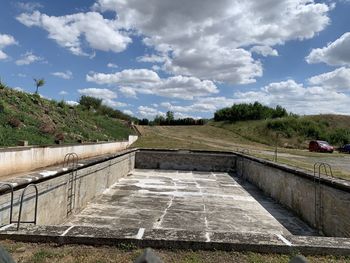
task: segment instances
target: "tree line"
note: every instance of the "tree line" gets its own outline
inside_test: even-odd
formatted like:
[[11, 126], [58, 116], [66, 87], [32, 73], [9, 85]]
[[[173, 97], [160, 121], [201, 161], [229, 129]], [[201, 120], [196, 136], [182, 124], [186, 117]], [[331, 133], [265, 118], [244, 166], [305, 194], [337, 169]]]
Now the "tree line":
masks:
[[174, 126], [181, 125], [204, 125], [207, 121], [203, 119], [183, 118], [179, 118], [175, 119], [174, 114], [175, 113], [171, 111], [167, 111], [166, 116], [158, 115], [156, 116], [153, 121], [150, 121], [146, 118], [138, 120], [138, 124], [141, 125], [164, 125]]
[[224, 108], [216, 111], [214, 115], [214, 121], [228, 121], [232, 122], [241, 121], [252, 120], [271, 119], [283, 117], [288, 116], [288, 113], [286, 109], [279, 105], [274, 108], [265, 106], [258, 102], [249, 103], [234, 104], [233, 106]]

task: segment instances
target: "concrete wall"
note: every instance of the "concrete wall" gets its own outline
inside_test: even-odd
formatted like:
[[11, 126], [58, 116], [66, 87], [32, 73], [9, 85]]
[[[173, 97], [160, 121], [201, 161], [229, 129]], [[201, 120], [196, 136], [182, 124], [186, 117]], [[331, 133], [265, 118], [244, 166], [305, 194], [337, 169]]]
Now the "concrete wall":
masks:
[[236, 156], [232, 154], [227, 153], [213, 152], [201, 152], [181, 150], [180, 151], [160, 150], [140, 150], [136, 154], [135, 168], [146, 169], [154, 169], [177, 170], [209, 171], [223, 171], [230, 172], [235, 170]]
[[124, 150], [137, 140], [138, 136], [130, 136], [128, 141], [88, 144], [66, 145], [35, 147], [13, 147], [0, 149], [0, 176], [3, 176], [11, 174], [33, 170], [39, 168], [62, 163], [66, 154], [72, 152], [77, 153], [80, 159], [87, 158], [110, 153], [114, 153], [121, 150]]
[[237, 159], [237, 172], [249, 181], [265, 192], [266, 194], [293, 211], [312, 226], [321, 230], [326, 236], [346, 237], [350, 237], [350, 188], [348, 182], [340, 179], [321, 178], [320, 182], [314, 182], [313, 174], [283, 166], [273, 163], [249, 157], [241, 157]]
[[[118, 179], [127, 175], [134, 167], [135, 155], [135, 150], [130, 150], [111, 159], [89, 166], [88, 164], [78, 170], [75, 180], [76, 189], [75, 194], [74, 212], [78, 212], [85, 207], [87, 203], [95, 197], [101, 194], [107, 188], [114, 184]], [[57, 176], [41, 182], [36, 183], [39, 191], [38, 206], [38, 219], [37, 224], [44, 225], [53, 225], [63, 223], [67, 218], [67, 209], [68, 179], [70, 173]], [[33, 220], [34, 212], [34, 193], [33, 188], [29, 188], [23, 206], [22, 220]], [[10, 194], [0, 195], [0, 224], [4, 225], [9, 223]], [[18, 219], [19, 202], [23, 189], [14, 192], [15, 197], [14, 216], [13, 221]]]

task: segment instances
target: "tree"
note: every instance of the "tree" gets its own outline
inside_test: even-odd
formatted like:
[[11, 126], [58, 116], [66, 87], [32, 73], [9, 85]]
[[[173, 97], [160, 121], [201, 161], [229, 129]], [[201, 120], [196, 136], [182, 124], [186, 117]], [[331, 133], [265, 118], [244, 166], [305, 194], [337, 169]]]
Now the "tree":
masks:
[[167, 111], [166, 116], [166, 120], [167, 124], [171, 124], [174, 120], [174, 113], [171, 111]]
[[38, 88], [45, 85], [45, 81], [42, 77], [42, 79], [35, 79], [34, 77], [33, 81], [34, 80], [36, 87], [35, 95], [36, 94], [38, 94]]
[[88, 109], [92, 109], [97, 110], [101, 107], [102, 101], [102, 99], [100, 99], [93, 97], [84, 95], [82, 96], [81, 96], [79, 100], [79, 104]]

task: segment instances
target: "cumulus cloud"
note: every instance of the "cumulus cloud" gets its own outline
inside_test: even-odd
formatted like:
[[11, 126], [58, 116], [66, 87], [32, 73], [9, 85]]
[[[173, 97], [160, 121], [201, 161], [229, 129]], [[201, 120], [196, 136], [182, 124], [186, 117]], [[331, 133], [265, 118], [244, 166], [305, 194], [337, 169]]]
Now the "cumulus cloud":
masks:
[[154, 117], [158, 115], [161, 116], [165, 116], [165, 113], [154, 108], [146, 106], [139, 106], [138, 109], [138, 114], [141, 118], [154, 119]]
[[311, 85], [315, 85], [322, 86], [330, 90], [342, 92], [346, 92], [350, 91], [350, 68], [341, 67], [333, 71], [314, 76], [308, 79], [308, 81]]
[[68, 70], [64, 72], [55, 72], [51, 73], [51, 75], [64, 79], [69, 80], [67, 79], [72, 79], [73, 77], [73, 73], [70, 71]]
[[278, 56], [278, 51], [268, 46], [255, 46], [251, 48], [250, 51], [256, 53], [265, 57], [270, 56]]
[[87, 88], [85, 89], [78, 89], [78, 92], [82, 95], [90, 96], [93, 97], [97, 98], [102, 99], [102, 103], [108, 106], [113, 107], [122, 107], [127, 106], [127, 104], [122, 102], [115, 101], [116, 98], [118, 97], [116, 92], [113, 91], [109, 89], [88, 88]]
[[111, 86], [120, 87], [120, 91], [127, 96], [135, 97], [137, 93], [146, 94], [152, 94], [167, 97], [186, 99], [190, 100], [195, 97], [218, 93], [218, 90], [216, 86], [212, 81], [199, 79], [194, 77], [181, 76], [175, 76], [163, 79], [154, 71], [146, 69], [128, 69], [130, 70], [125, 70], [111, 74], [99, 73], [94, 73], [86, 76], [87, 81], [93, 82], [99, 84], [106, 84]]
[[7, 47], [7, 46], [14, 45], [18, 44], [16, 40], [15, 40], [13, 36], [5, 34], [0, 34], [0, 60], [3, 60], [8, 58], [8, 56], [7, 54], [3, 52], [3, 49]]
[[75, 106], [79, 105], [79, 103], [75, 101], [67, 100], [69, 101], [65, 101], [68, 105]]
[[119, 52], [123, 51], [127, 48], [128, 44], [132, 42], [131, 38], [122, 31], [120, 31], [116, 20], [109, 20], [104, 18], [101, 14], [96, 12], [80, 13], [62, 16], [49, 16], [38, 11], [34, 11], [33, 13], [23, 13], [17, 16], [17, 20], [28, 27], [36, 26], [45, 29], [49, 34], [49, 38], [54, 40], [61, 46], [69, 50], [76, 55], [89, 55], [82, 49], [83, 38], [90, 48], [105, 51]]
[[[199, 78], [232, 83], [233, 84], [241, 84], [254, 82], [256, 78], [262, 76], [262, 64], [252, 58], [251, 52], [256, 52], [262, 55], [278, 55], [273, 46], [283, 44], [287, 41], [308, 39], [324, 29], [329, 23], [328, 11], [333, 7], [324, 3], [316, 3], [312, 0], [279, 0], [257, 1], [224, 0], [220, 1], [204, 0], [195, 0], [191, 1], [183, 0], [176, 1], [170, 0], [150, 0], [146, 2], [137, 0], [98, 0], [93, 9], [100, 11], [116, 11], [119, 25], [125, 29], [135, 31], [144, 37], [144, 44], [155, 48], [156, 52], [138, 59], [143, 62], [162, 63], [162, 69], [170, 73], [193, 76]], [[246, 48], [254, 46], [252, 51]]]
[[272, 83], [256, 91], [238, 92], [235, 93], [233, 98], [236, 103], [251, 103], [255, 101], [258, 101], [266, 105], [274, 107], [277, 105], [281, 105], [294, 113], [303, 114], [335, 113], [346, 114], [350, 113], [348, 106], [349, 96], [343, 93], [327, 89], [326, 87], [318, 86], [310, 86], [306, 87], [302, 84], [298, 83], [293, 80], [289, 80], [285, 81]]
[[133, 116], [134, 115], [132, 111], [130, 110], [123, 110], [123, 114], [124, 113], [128, 115]]
[[59, 92], [59, 95], [66, 96], [64, 95], [68, 95], [68, 92], [67, 92], [63, 90]]
[[197, 113], [195, 114], [204, 113], [210, 113], [214, 112], [219, 109], [226, 107], [232, 106], [235, 101], [235, 100], [231, 98], [221, 97], [200, 97], [202, 98], [197, 98], [192, 104], [186, 105], [177, 105], [173, 103], [167, 102], [162, 102], [160, 105], [167, 110], [183, 113]]
[[339, 38], [333, 42], [329, 43], [326, 47], [313, 49], [310, 53], [306, 58], [306, 61], [311, 64], [312, 63], [318, 63], [322, 62], [334, 66], [339, 66], [350, 65], [350, 32], [347, 32]]
[[24, 54], [22, 54], [20, 59], [16, 60], [15, 64], [20, 66], [24, 65], [28, 65], [39, 61], [44, 61], [44, 59], [43, 58], [36, 55], [31, 52], [27, 52]]

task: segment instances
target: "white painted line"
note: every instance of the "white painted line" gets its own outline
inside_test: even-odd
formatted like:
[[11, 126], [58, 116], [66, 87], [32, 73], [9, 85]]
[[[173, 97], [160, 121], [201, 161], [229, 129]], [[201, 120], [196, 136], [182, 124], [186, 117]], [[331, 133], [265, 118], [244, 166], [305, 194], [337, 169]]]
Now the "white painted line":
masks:
[[211, 241], [210, 238], [210, 233], [206, 232], [205, 236], [206, 238], [206, 242], [210, 242]]
[[71, 226], [60, 235], [61, 236], [65, 236], [74, 226], [75, 225]]
[[1, 231], [5, 230], [16, 224], [12, 223], [12, 224], [6, 225], [0, 228], [0, 232]]
[[277, 237], [287, 245], [289, 246], [293, 246], [291, 245], [293, 244], [284, 237], [280, 234], [276, 234]]
[[145, 228], [139, 228], [138, 232], [136, 236], [136, 239], [140, 239], [138, 240], [142, 239], [142, 238], [144, 234]]

